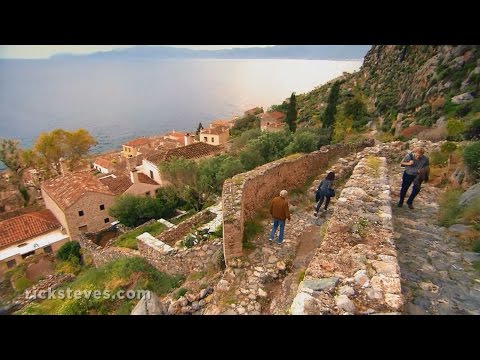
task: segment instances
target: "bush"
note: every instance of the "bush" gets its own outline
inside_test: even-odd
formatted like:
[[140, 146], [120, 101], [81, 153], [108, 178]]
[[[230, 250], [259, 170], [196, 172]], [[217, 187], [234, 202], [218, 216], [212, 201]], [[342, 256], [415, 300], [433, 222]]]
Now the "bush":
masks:
[[452, 118], [452, 119], [447, 120], [446, 125], [447, 135], [447, 139], [457, 141], [457, 140], [461, 140], [461, 134], [464, 132], [465, 128], [464, 123], [457, 119]]
[[181, 287], [183, 288], [180, 288], [174, 293], [173, 298], [174, 300], [178, 300], [181, 297], [185, 295], [188, 291], [188, 289]]
[[467, 126], [466, 130], [464, 133], [464, 138], [468, 140], [476, 140], [480, 139], [480, 118], [476, 118], [470, 122]]
[[70, 241], [61, 246], [56, 255], [57, 259], [64, 261], [70, 261], [75, 262], [76, 260], [79, 262], [81, 261], [80, 244], [76, 241]]
[[434, 166], [443, 166], [447, 164], [448, 159], [448, 155], [442, 152], [436, 151], [432, 151], [430, 155], [430, 164]]
[[457, 145], [455, 143], [451, 142], [446, 142], [441, 145], [441, 152], [448, 154], [450, 154], [457, 149]]
[[20, 293], [24, 292], [25, 290], [33, 284], [29, 279], [23, 276], [22, 276], [15, 280], [14, 285], [15, 290]]
[[475, 142], [465, 147], [463, 155], [464, 157], [464, 161], [467, 166], [471, 171], [477, 175], [479, 175], [480, 169], [480, 142]]
[[455, 111], [455, 115], [458, 117], [463, 117], [465, 116], [472, 111], [472, 104], [470, 103], [465, 103], [467, 104], [460, 105]]
[[473, 246], [473, 251], [479, 253], [480, 253], [480, 239], [478, 239], [474, 241]]
[[449, 191], [444, 192], [440, 198], [439, 205], [439, 221], [442, 226], [449, 226], [455, 223], [461, 212], [461, 208], [458, 203], [458, 200], [462, 192], [458, 189], [454, 189]]

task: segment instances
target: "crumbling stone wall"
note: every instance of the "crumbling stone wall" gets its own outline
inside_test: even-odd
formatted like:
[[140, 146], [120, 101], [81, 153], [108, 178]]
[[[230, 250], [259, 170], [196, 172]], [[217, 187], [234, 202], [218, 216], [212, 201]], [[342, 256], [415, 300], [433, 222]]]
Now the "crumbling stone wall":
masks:
[[[304, 280], [300, 283], [297, 294], [291, 307], [291, 314], [359, 314], [400, 312], [403, 304], [403, 298], [401, 294], [400, 273], [393, 237], [393, 229], [390, 190], [387, 173], [386, 158], [369, 155], [360, 160], [342, 191], [337, 202], [334, 212], [328, 223], [323, 241], [306, 270]], [[376, 152], [381, 153], [388, 149], [377, 147]]]
[[307, 179], [313, 176], [317, 176], [332, 160], [350, 153], [359, 151], [368, 146], [373, 146], [373, 140], [366, 140], [360, 143], [343, 145], [340, 144], [325, 146], [319, 150], [305, 155], [294, 155], [266, 164], [246, 173], [239, 174], [224, 182], [222, 196], [224, 220], [223, 226], [224, 254], [226, 261], [242, 255], [242, 243], [244, 222], [252, 217], [257, 210], [264, 206], [266, 202], [278, 194], [283, 189], [289, 190], [303, 186]]
[[223, 262], [221, 251], [222, 243], [221, 239], [203, 242], [191, 248], [183, 250], [176, 249], [168, 253], [162, 253], [138, 238], [138, 248], [141, 256], [143, 257], [156, 268], [160, 271], [170, 274], [181, 274], [186, 275], [192, 272], [197, 272], [202, 270], [209, 266], [216, 265], [220, 266], [220, 262]]
[[80, 234], [78, 238], [81, 247], [85, 253], [92, 257], [94, 265], [98, 267], [106, 263], [120, 258], [127, 257], [133, 257], [140, 256], [140, 253], [137, 251], [132, 249], [116, 247], [106, 247], [104, 248], [96, 244], [91, 240], [87, 238], [84, 234]]
[[159, 234], [156, 238], [165, 243], [169, 245], [173, 246], [175, 242], [181, 239], [185, 236], [191, 231], [200, 225], [214, 219], [216, 215], [211, 213], [207, 208], [188, 219], [184, 221], [172, 228], [166, 230]]

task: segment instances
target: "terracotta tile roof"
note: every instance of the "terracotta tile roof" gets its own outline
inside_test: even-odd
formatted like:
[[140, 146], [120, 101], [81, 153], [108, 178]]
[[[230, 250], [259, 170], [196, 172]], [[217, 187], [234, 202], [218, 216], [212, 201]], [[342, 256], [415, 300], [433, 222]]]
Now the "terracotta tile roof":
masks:
[[57, 229], [61, 227], [61, 225], [50, 211], [49, 209], [41, 211], [29, 213], [6, 220], [0, 222], [0, 249], [16, 243], [21, 242], [40, 235]]
[[184, 138], [185, 134], [181, 132], [179, 132], [173, 131], [165, 135], [166, 139], [167, 138], [173, 139], [182, 144], [184, 144]]
[[157, 164], [162, 161], [165, 160], [166, 155], [168, 151], [168, 149], [160, 149], [158, 150], [157, 150], [153, 153], [148, 155], [146, 158], [146, 159], [154, 164]]
[[111, 176], [107, 176], [103, 178], [99, 179], [114, 195], [120, 195], [124, 193], [132, 184], [130, 176], [126, 174], [120, 174], [115, 177]]
[[113, 195], [109, 188], [90, 172], [74, 172], [72, 173], [68, 173], [62, 176], [45, 181], [42, 185], [42, 187], [57, 204], [60, 208], [64, 210], [73, 204], [88, 192], [94, 192]]
[[138, 138], [124, 144], [124, 145], [132, 147], [138, 147], [140, 146], [149, 144], [151, 141], [151, 139], [145, 138]]
[[138, 178], [140, 183], [155, 185], [159, 185], [158, 183], [143, 173], [138, 173]]
[[226, 132], [228, 132], [228, 128], [222, 127], [223, 126], [219, 126], [217, 127], [201, 130], [201, 134], [207, 134], [220, 135]]
[[182, 157], [188, 159], [200, 158], [203, 157], [215, 154], [221, 151], [217, 146], [212, 145], [201, 142], [196, 143], [192, 144], [186, 146], [170, 150], [166, 153], [165, 159], [168, 160], [177, 157]]
[[111, 163], [110, 161], [103, 158], [97, 158], [96, 160], [95, 158], [94, 164], [98, 164], [97, 165], [106, 169], [110, 169], [112, 164]]
[[284, 120], [283, 119], [287, 116], [281, 112], [275, 111], [274, 112], [270, 112], [266, 113], [263, 114], [262, 118], [269, 118], [274, 119], [278, 121]]

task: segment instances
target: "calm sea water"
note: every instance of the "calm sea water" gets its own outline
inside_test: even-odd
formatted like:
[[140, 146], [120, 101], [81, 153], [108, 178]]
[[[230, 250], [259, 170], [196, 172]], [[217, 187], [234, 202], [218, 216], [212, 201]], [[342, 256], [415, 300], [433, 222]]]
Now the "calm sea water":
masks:
[[298, 94], [309, 91], [346, 71], [352, 72], [360, 68], [362, 61], [287, 60], [245, 60], [204, 59], [200, 60], [123, 61], [87, 60], [0, 60], [0, 138], [14, 138], [20, 140], [23, 147], [30, 147], [40, 132], [60, 128], [71, 130], [82, 128], [89, 130], [99, 143], [94, 150], [98, 152], [118, 148], [126, 140], [145, 135], [158, 134], [173, 130], [188, 131], [195, 130], [199, 122], [205, 125], [214, 120], [243, 114], [245, 110], [255, 106], [263, 106], [265, 110], [273, 104], [279, 104], [294, 91]]

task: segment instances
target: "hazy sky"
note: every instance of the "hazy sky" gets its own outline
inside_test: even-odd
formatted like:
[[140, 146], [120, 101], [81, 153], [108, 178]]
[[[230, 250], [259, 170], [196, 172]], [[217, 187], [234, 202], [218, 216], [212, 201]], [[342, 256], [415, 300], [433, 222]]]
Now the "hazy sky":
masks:
[[[134, 45], [0, 45], [0, 58], [21, 58], [25, 59], [40, 58], [47, 58], [55, 54], [62, 53], [87, 54], [93, 52], [132, 47]], [[201, 50], [212, 50], [242, 47], [259, 47], [272, 46], [270, 45], [171, 45], [171, 46]], [[158, 46], [156, 45], [148, 45], [151, 46]]]

